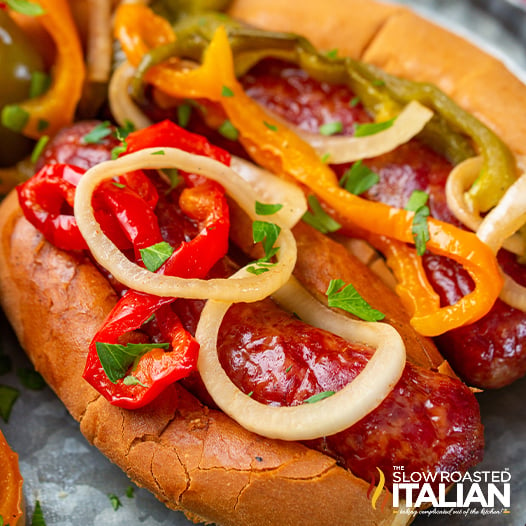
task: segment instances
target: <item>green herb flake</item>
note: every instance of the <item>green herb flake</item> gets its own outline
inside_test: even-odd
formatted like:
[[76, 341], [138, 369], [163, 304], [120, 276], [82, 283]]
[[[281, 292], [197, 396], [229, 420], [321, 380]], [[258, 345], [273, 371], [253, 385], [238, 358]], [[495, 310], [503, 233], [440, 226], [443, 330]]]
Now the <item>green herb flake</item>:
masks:
[[331, 59], [336, 59], [338, 56], [339, 50], [336, 48], [331, 50], [326, 53], [326, 56]]
[[221, 95], [224, 97], [233, 97], [234, 95], [234, 91], [233, 93], [232, 89], [227, 86], [222, 86], [222, 90]]
[[126, 152], [127, 148], [127, 143], [124, 141], [121, 145], [114, 147], [111, 151], [111, 160], [115, 160], [122, 154]]
[[159, 151], [152, 152], [151, 155], [165, 155], [165, 151], [163, 150], [157, 150]]
[[321, 160], [322, 163], [327, 164], [329, 161], [330, 157], [330, 153], [326, 153], [322, 155]]
[[135, 489], [133, 486], [128, 486], [126, 490], [126, 497], [132, 499], [130, 498], [134, 498], [135, 494], [134, 495]]
[[120, 189], [122, 189], [126, 187], [125, 185], [116, 181], [113, 181], [112, 184], [116, 187]]
[[356, 96], [349, 101], [349, 106], [352, 107], [356, 107], [361, 101], [360, 97]]
[[222, 136], [226, 138], [234, 141], [238, 139], [239, 133], [238, 131], [229, 120], [225, 120], [218, 129], [218, 131]]
[[18, 12], [25, 15], [34, 17], [42, 15], [46, 12], [39, 4], [26, 0], [7, 0], [6, 2], [8, 7], [14, 11]]
[[21, 368], [17, 370], [17, 374], [23, 386], [31, 390], [36, 390], [36, 391], [44, 389], [46, 387], [46, 383], [42, 376], [38, 372], [31, 368]]
[[261, 221], [253, 221], [253, 239], [255, 244], [261, 241], [265, 255], [266, 256], [259, 261], [268, 261], [276, 254], [280, 247], [273, 247], [278, 238], [282, 228], [273, 223]]
[[373, 308], [361, 297], [352, 284], [346, 284], [340, 278], [335, 280], [331, 280], [328, 288], [326, 292], [329, 306], [339, 308], [353, 314], [359, 318], [366, 321], [378, 321], [383, 319], [385, 315], [379, 311]]
[[18, 390], [12, 387], [4, 385], [0, 385], [0, 417], [7, 423], [9, 419], [13, 406], [20, 394]]
[[291, 371], [292, 367], [292, 365], [291, 365], [284, 371], [287, 373]]
[[96, 351], [104, 371], [110, 381], [115, 384], [121, 379], [125, 377], [129, 367], [139, 358], [151, 350], [161, 348], [168, 349], [169, 343], [141, 344], [135, 344], [129, 343], [125, 345], [117, 344], [110, 344], [102, 342], [96, 342]]
[[360, 195], [368, 190], [373, 186], [378, 183], [380, 179], [378, 175], [359, 160], [353, 164], [350, 168], [345, 171], [340, 181], [340, 186], [344, 187], [349, 192], [355, 195]]
[[255, 207], [256, 214], [261, 215], [272, 215], [276, 213], [283, 208], [283, 204], [274, 204], [262, 203], [256, 200]]
[[380, 79], [374, 79], [372, 82], [373, 85], [377, 87], [381, 87], [385, 86], [385, 81], [384, 81]]
[[429, 229], [427, 219], [430, 215], [430, 211], [427, 205], [429, 196], [425, 191], [415, 190], [412, 193], [406, 205], [405, 209], [409, 211], [413, 211], [414, 215], [412, 225], [412, 232], [415, 243], [416, 252], [420, 257], [426, 252], [426, 245], [430, 238]]
[[247, 271], [255, 275], [260, 275], [264, 273], [269, 271], [271, 267], [275, 266], [275, 263], [271, 263], [269, 262], [265, 259], [261, 259], [254, 262], [254, 265], [252, 265], [246, 268]]
[[117, 495], [111, 493], [107, 495], [109, 499], [113, 509], [116, 511], [123, 505]]
[[192, 107], [189, 103], [179, 105], [177, 108], [177, 117], [179, 126], [186, 128], [190, 120], [191, 115], [192, 111]]
[[37, 125], [37, 130], [38, 132], [42, 132], [46, 130], [49, 126], [49, 122], [48, 121], [43, 119], [39, 119]]
[[46, 72], [36, 71], [31, 74], [29, 94], [29, 98], [35, 98], [45, 93], [49, 88], [51, 84], [51, 78]]
[[104, 139], [112, 134], [111, 126], [109, 121], [104, 121], [93, 128], [90, 132], [83, 136], [82, 141], [85, 144], [100, 144]]
[[263, 121], [263, 124], [270, 130], [276, 132], [278, 131], [278, 127], [276, 125], [266, 122], [268, 121]]
[[252, 397], [252, 396], [254, 392], [255, 391], [250, 391], [247, 395], [248, 397]]
[[308, 202], [310, 211], [305, 212], [302, 218], [304, 222], [315, 228], [324, 234], [336, 231], [341, 228], [341, 225], [327, 214], [315, 196], [311, 194], [308, 197]]
[[305, 400], [304, 399], [304, 403], [315, 403], [327, 398], [335, 394], [335, 391], [324, 391], [311, 396]]
[[363, 137], [375, 134], [390, 128], [394, 124], [396, 117], [389, 120], [381, 122], [365, 123], [356, 125], [354, 135], [356, 137]]
[[50, 139], [50, 137], [46, 135], [40, 137], [35, 145], [35, 146], [32, 152], [30, 159], [32, 163], [36, 163], [48, 143]]
[[31, 526], [46, 526], [46, 524], [40, 502], [39, 500], [36, 500], [31, 523]]
[[1, 118], [1, 123], [7, 128], [13, 131], [18, 132], [22, 132], [26, 126], [29, 120], [30, 116], [28, 112], [16, 104], [7, 105], [2, 109]]
[[142, 260], [146, 268], [152, 272], [157, 271], [174, 252], [174, 248], [168, 243], [163, 241], [140, 250]]
[[147, 388], [148, 386], [140, 381], [138, 378], [132, 375], [127, 375], [129, 376], [125, 376], [123, 380], [123, 384], [127, 386], [139, 385]]
[[319, 127], [319, 132], [321, 135], [328, 136], [343, 132], [343, 123], [340, 121], [333, 121], [324, 124]]
[[131, 121], [127, 120], [126, 119], [124, 126], [121, 126], [116, 129], [114, 133], [114, 136], [121, 141], [125, 141], [129, 134], [135, 131], [135, 127], [133, 123]]
[[168, 194], [177, 187], [184, 181], [183, 177], [180, 174], [178, 168], [170, 168], [168, 169], [161, 170], [162, 173], [170, 183], [169, 187], [164, 194]]

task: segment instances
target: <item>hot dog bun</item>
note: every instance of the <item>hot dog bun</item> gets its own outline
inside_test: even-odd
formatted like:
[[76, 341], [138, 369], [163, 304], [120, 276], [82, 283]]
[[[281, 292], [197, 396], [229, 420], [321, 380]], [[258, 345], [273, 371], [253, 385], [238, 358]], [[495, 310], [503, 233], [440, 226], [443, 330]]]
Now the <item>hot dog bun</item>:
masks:
[[[134, 480], [154, 493], [171, 508], [184, 510], [191, 518], [228, 525], [321, 524], [391, 524], [408, 522], [408, 516], [393, 514], [392, 508], [373, 510], [366, 494], [368, 485], [337, 465], [332, 459], [298, 444], [267, 440], [245, 431], [221, 413], [203, 406], [181, 387], [174, 385], [145, 410], [130, 412], [111, 406], [81, 379], [85, 355], [92, 336], [116, 301], [116, 294], [88, 260], [55, 249], [23, 218], [13, 193], [2, 204], [0, 210], [0, 296], [3, 307], [31, 359], [80, 425], [85, 436]], [[272, 1], [243, 0], [234, 2], [231, 13], [253, 24], [275, 29], [301, 32], [319, 46], [327, 49], [337, 47], [344, 53], [374, 61], [389, 71], [413, 78], [435, 81], [459, 101], [500, 131], [514, 150], [521, 154], [520, 131], [506, 129], [504, 117], [495, 109], [500, 103], [491, 94], [492, 110], [486, 103], [490, 97], [471, 93], [465, 67], [456, 63], [470, 57], [470, 65], [480, 59], [483, 65], [480, 72], [469, 76], [501, 75], [511, 104], [521, 105], [524, 98], [524, 88], [500, 65], [462, 40], [451, 42], [449, 34], [433, 26], [420, 33], [429, 24], [404, 9], [363, 0], [291, 3]], [[437, 36], [429, 39], [437, 47], [425, 57], [419, 39], [430, 30]], [[455, 50], [454, 55], [446, 52], [450, 44]], [[494, 83], [491, 92], [500, 93]], [[353, 17], [343, 16], [352, 10]]]

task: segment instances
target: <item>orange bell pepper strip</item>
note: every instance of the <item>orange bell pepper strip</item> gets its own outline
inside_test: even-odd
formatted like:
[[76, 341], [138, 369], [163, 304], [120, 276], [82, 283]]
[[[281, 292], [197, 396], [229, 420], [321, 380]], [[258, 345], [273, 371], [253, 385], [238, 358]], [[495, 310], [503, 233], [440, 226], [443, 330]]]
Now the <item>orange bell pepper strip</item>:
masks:
[[0, 430], [0, 487], [3, 491], [0, 491], [0, 515], [3, 519], [3, 524], [9, 524], [16, 525], [18, 521], [23, 515], [23, 480], [19, 470], [18, 461], [18, 455], [11, 450], [6, 440]]
[[[220, 27], [204, 54], [202, 65], [194, 70], [178, 70], [163, 64], [152, 66], [145, 74], [144, 80], [170, 96], [178, 98], [203, 98], [220, 103], [229, 120], [239, 133], [239, 139], [251, 157], [258, 163], [273, 172], [307, 187], [334, 212], [343, 227], [357, 227], [375, 234], [387, 236], [400, 242], [413, 244], [412, 225], [414, 212], [393, 208], [383, 203], [367, 201], [348, 192], [340, 187], [333, 171], [322, 161], [312, 147], [303, 141], [290, 129], [274, 119], [247, 95], [235, 77], [232, 53], [225, 29]], [[502, 287], [502, 280], [496, 260], [490, 249], [473, 234], [459, 229], [450, 224], [429, 218], [428, 225], [430, 236], [426, 249], [458, 261], [468, 271], [475, 283], [475, 289], [453, 306], [438, 307], [429, 286], [419, 287], [418, 295], [413, 295], [415, 315], [410, 322], [423, 335], [434, 336], [479, 319], [490, 310]]]
[[27, 122], [21, 131], [24, 135], [36, 139], [44, 135], [54, 135], [59, 129], [72, 122], [76, 108], [81, 96], [85, 75], [85, 68], [82, 48], [77, 29], [73, 20], [69, 5], [67, 0], [38, 0], [37, 2], [45, 12], [38, 17], [38, 21], [53, 39], [56, 49], [55, 63], [52, 67], [52, 81], [48, 90], [40, 96], [27, 100], [17, 105], [28, 114]]
[[152, 10], [145, 6], [140, 4], [123, 4], [116, 10], [114, 25], [114, 33], [129, 61], [133, 66], [137, 67], [145, 55], [152, 49], [175, 41], [175, 35], [171, 26], [167, 20], [154, 14]]

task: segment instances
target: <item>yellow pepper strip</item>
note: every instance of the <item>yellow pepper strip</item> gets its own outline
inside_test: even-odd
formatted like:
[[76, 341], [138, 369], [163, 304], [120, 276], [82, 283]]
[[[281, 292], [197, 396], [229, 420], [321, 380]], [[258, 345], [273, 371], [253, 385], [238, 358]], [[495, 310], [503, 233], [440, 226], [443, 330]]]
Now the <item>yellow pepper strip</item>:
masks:
[[114, 29], [115, 37], [119, 40], [128, 60], [134, 67], [138, 66], [145, 55], [152, 49], [175, 41], [175, 35], [169, 22], [165, 19], [156, 15], [146, 6], [139, 4], [122, 4], [115, 13]]
[[37, 139], [44, 135], [53, 135], [61, 128], [72, 122], [77, 104], [81, 96], [85, 74], [84, 62], [82, 48], [78, 33], [67, 0], [38, 0], [38, 4], [44, 9], [45, 13], [39, 16], [38, 20], [54, 41], [56, 48], [56, 59], [52, 69], [52, 82], [50, 88], [42, 95], [17, 104], [30, 116], [22, 132], [24, 135]]
[[[160, 64], [152, 67], [146, 72], [145, 80], [171, 96], [181, 98], [206, 98], [221, 104], [231, 123], [239, 131], [239, 139], [251, 157], [270, 171], [295, 180], [310, 189], [336, 213], [342, 226], [352, 228], [356, 226], [372, 233], [387, 236], [401, 242], [413, 244], [412, 228], [413, 212], [393, 208], [382, 203], [368, 201], [352, 194], [340, 187], [333, 171], [321, 161], [316, 152], [292, 131], [269, 115], [245, 93], [235, 76], [231, 49], [224, 28], [219, 28], [205, 53], [202, 66], [192, 70], [178, 70]], [[454, 305], [440, 308], [429, 294], [430, 287], [420, 287], [419, 297], [415, 299], [416, 306], [412, 324], [421, 334], [434, 336], [465, 324], [471, 323], [487, 313], [497, 298], [502, 286], [502, 280], [496, 260], [490, 249], [473, 234], [461, 230], [449, 224], [430, 218], [428, 222], [430, 237], [427, 248], [433, 252], [447, 256], [461, 263], [475, 281], [475, 289]]]

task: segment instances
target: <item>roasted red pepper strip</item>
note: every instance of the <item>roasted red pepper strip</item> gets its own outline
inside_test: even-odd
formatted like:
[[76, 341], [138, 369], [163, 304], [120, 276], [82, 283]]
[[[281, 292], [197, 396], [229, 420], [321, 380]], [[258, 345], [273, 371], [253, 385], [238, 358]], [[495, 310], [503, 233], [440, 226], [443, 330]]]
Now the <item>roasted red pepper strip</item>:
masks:
[[35, 175], [25, 183], [17, 187], [19, 201], [25, 216], [44, 236], [47, 240], [57, 247], [66, 250], [81, 250], [86, 249], [87, 245], [81, 235], [72, 212], [68, 214], [63, 211], [65, 205], [73, 206], [75, 189], [78, 182], [85, 170], [73, 166], [60, 164], [46, 165]]
[[[144, 406], [156, 397], [167, 385], [189, 374], [196, 366], [198, 344], [183, 328], [178, 318], [168, 305], [176, 298], [162, 298], [128, 290], [109, 315], [105, 323], [95, 336], [91, 344], [83, 377], [114, 405], [130, 409]], [[187, 187], [180, 196], [180, 205], [183, 212], [199, 222], [200, 233], [189, 242], [183, 242], [158, 271], [164, 274], [186, 277], [204, 278], [215, 263], [226, 254], [228, 247], [229, 219], [228, 206], [221, 186], [204, 178], [186, 174]], [[127, 386], [122, 378], [115, 383], [110, 381], [103, 369], [96, 348], [96, 342], [117, 343], [122, 335], [139, 328], [153, 315], [156, 315], [157, 324], [171, 345], [171, 350], [167, 352], [160, 348], [150, 350], [138, 360], [132, 374], [139, 382]], [[127, 153], [143, 148], [158, 147], [178, 147], [190, 152], [208, 155], [226, 164], [231, 160], [228, 153], [211, 145], [200, 136], [187, 132], [170, 122], [166, 121], [129, 135], [127, 139]], [[134, 233], [134, 246], [145, 246], [144, 236], [158, 235], [142, 231]]]
[[[84, 250], [88, 248], [78, 229], [72, 210], [74, 199], [75, 189], [85, 170], [72, 165], [58, 164], [50, 164], [45, 166], [30, 179], [17, 187], [20, 204], [26, 218], [56, 247], [65, 250]], [[115, 218], [122, 214], [126, 215], [125, 210], [130, 208], [131, 201], [137, 207], [133, 224], [135, 229], [144, 229], [153, 215], [153, 208], [157, 202], [158, 197], [154, 186], [141, 171], [131, 174], [127, 174], [118, 179], [126, 186], [120, 189], [112, 182], [105, 184], [94, 196], [96, 216], [104, 231], [118, 247], [124, 250], [132, 247], [133, 237], [125, 238], [122, 232], [130, 229], [130, 221], [119, 223]], [[148, 226], [151, 232], [152, 227]]]

